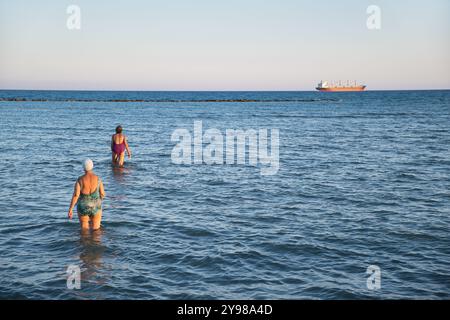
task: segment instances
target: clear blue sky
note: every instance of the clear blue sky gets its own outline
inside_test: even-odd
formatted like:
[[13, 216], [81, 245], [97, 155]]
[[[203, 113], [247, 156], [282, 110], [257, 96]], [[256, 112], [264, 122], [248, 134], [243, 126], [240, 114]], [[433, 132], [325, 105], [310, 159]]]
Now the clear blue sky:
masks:
[[[264, 0], [70, 0], [0, 0], [0, 89], [180, 90], [312, 90], [321, 79], [357, 80], [368, 85], [370, 89], [413, 89], [450, 88], [450, 0], [344, 0], [340, 1]], [[381, 30], [371, 31], [366, 28], [366, 8], [373, 3], [382, 9]], [[76, 3], [81, 9], [81, 31], [71, 31], [66, 28], [67, 6]]]

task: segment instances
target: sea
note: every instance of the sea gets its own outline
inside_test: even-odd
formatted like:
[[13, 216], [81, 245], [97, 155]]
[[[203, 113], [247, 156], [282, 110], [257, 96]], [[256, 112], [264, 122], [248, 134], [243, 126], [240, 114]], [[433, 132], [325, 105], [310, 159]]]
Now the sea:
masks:
[[[294, 92], [125, 92], [103, 91], [36, 91], [0, 90], [0, 299], [373, 299], [450, 299], [450, 91], [372, 91], [353, 93]], [[174, 163], [173, 152], [177, 144], [172, 136], [179, 129], [194, 135], [194, 124], [201, 121], [203, 132], [213, 129], [225, 136], [226, 130], [279, 130], [278, 170], [269, 176], [261, 174], [261, 164], [239, 163]], [[83, 173], [82, 163], [87, 158], [94, 160], [94, 171], [103, 181], [106, 193], [101, 231], [81, 233], [77, 217], [69, 221], [67, 214], [75, 182]], [[110, 136], [120, 123], [133, 154], [121, 169], [111, 165]]]

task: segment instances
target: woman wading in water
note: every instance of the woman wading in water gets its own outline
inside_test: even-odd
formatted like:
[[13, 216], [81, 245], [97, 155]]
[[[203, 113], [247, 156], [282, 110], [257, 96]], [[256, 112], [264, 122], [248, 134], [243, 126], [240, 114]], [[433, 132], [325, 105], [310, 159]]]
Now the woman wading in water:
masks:
[[112, 159], [112, 163], [115, 165], [123, 166], [124, 162], [125, 150], [127, 151], [128, 156], [131, 160], [131, 152], [129, 148], [126, 136], [122, 133], [122, 128], [120, 125], [116, 127], [116, 134], [113, 135], [111, 141]]
[[79, 178], [75, 184], [74, 190], [67, 218], [72, 219], [73, 215], [73, 209], [76, 203], [77, 205], [77, 211], [82, 231], [83, 230], [89, 230], [91, 224], [93, 230], [99, 230], [102, 216], [102, 201], [105, 196], [103, 184], [99, 177], [92, 172], [94, 166], [92, 160], [88, 159], [84, 162], [84, 168], [85, 174]]

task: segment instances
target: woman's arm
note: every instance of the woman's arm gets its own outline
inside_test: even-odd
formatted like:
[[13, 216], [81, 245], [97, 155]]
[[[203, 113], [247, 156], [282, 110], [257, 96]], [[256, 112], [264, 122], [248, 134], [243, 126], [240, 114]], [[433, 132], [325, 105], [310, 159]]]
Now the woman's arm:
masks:
[[73, 215], [73, 209], [78, 200], [78, 199], [80, 195], [80, 186], [78, 182], [78, 181], [75, 183], [74, 190], [71, 202], [69, 209], [68, 216], [69, 219], [72, 219]]
[[128, 156], [128, 158], [131, 158], [131, 152], [129, 147], [128, 142], [126, 137], [124, 137], [124, 141], [126, 149]]
[[111, 151], [113, 151], [114, 141], [114, 135], [112, 135], [111, 140]]
[[103, 183], [100, 179], [99, 191], [100, 195], [100, 198], [103, 200], [104, 199], [106, 194], [105, 193]]

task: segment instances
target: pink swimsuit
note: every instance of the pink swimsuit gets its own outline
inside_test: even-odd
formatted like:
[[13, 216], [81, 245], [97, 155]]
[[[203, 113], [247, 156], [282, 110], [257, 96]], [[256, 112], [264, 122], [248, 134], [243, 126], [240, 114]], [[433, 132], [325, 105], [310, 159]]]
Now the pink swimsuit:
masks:
[[122, 143], [118, 144], [117, 145], [114, 141], [112, 150], [115, 154], [119, 155], [123, 153], [125, 150], [126, 149], [125, 144], [125, 138], [124, 138]]

